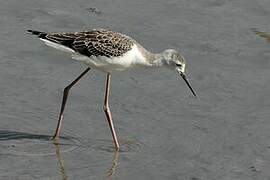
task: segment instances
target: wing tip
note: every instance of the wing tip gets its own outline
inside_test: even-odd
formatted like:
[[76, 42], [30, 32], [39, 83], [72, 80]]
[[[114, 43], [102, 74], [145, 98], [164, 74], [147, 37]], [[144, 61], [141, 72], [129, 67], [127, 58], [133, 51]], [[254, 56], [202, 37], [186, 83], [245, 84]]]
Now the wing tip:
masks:
[[27, 31], [27, 33], [38, 36], [40, 38], [44, 38], [47, 34], [47, 33], [39, 31], [29, 29], [25, 31]]

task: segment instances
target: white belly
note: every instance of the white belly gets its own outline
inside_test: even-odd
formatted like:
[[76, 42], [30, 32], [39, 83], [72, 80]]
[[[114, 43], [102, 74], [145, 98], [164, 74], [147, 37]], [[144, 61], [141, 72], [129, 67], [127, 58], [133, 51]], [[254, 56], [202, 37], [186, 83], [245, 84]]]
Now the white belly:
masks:
[[131, 68], [138, 66], [149, 66], [151, 65], [147, 62], [138, 49], [136, 45], [134, 45], [131, 50], [118, 57], [110, 57], [110, 58], [103, 56], [97, 56], [99, 57], [94, 56], [86, 57], [88, 56], [83, 56], [79, 54], [76, 54], [76, 53], [72, 55], [72, 58], [77, 60], [82, 61], [88, 65], [88, 66], [99, 69], [106, 72], [118, 71], [122, 71]]
[[73, 59], [83, 62], [88, 66], [92, 68], [94, 68], [107, 72], [117, 71], [121, 71], [138, 66], [151, 66], [151, 64], [150, 63], [146, 61], [142, 54], [139, 50], [136, 44], [134, 44], [131, 50], [118, 57], [110, 57], [110, 58], [103, 56], [97, 56], [99, 57], [94, 56], [90, 56], [90, 57], [82, 55], [76, 52], [72, 49], [67, 47], [47, 40], [41, 39], [41, 40], [45, 42], [45, 44], [56, 49], [66, 52], [71, 54]]

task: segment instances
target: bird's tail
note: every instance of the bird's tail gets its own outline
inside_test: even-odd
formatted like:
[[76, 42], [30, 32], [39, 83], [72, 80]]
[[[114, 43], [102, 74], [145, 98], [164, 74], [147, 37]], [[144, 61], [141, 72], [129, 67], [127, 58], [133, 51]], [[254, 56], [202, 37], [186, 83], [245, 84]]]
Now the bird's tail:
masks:
[[40, 38], [44, 38], [47, 34], [47, 33], [39, 31], [33, 30], [27, 30], [27, 32], [33, 35], [35, 35], [39, 37]]

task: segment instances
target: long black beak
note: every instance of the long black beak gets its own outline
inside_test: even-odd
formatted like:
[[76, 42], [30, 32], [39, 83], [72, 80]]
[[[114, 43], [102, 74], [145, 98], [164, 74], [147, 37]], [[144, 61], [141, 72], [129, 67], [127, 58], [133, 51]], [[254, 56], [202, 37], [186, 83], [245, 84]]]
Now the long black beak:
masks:
[[190, 84], [187, 79], [185, 74], [183, 72], [179, 72], [179, 73], [184, 80], [191, 91], [194, 96], [196, 97], [196, 95]]

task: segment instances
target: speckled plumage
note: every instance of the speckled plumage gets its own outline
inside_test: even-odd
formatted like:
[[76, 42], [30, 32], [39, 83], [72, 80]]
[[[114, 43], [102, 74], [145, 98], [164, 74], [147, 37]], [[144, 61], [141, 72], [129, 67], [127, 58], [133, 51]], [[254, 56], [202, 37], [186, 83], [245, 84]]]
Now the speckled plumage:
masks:
[[133, 39], [123, 34], [104, 29], [94, 29], [92, 30], [79, 32], [69, 33], [49, 33], [47, 34], [40, 32], [39, 36], [41, 39], [45, 39], [54, 42], [68, 47], [81, 54], [89, 57], [92, 56], [96, 56], [117, 57], [122, 55], [131, 49], [134, 43]]

